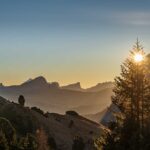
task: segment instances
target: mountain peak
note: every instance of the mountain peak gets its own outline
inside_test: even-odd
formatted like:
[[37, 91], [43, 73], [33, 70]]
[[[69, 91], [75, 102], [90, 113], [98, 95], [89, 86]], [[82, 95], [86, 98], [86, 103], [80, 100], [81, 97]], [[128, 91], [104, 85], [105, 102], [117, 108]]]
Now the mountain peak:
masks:
[[32, 81], [32, 78], [29, 78], [29, 79], [24, 82], [24, 83], [28, 83], [28, 82]]
[[40, 76], [33, 79], [30, 79], [25, 82], [21, 85], [24, 85], [22, 86], [29, 85], [40, 87], [47, 86], [48, 84], [46, 80], [43, 76]]
[[60, 87], [63, 89], [74, 90], [82, 90], [82, 88], [80, 82], [78, 82], [64, 86]]
[[81, 88], [81, 86], [80, 82], [77, 82], [73, 84], [70, 84], [70, 86]]
[[39, 76], [34, 79], [33, 80], [45, 82], [47, 83], [46, 79], [42, 76]]
[[99, 83], [97, 85], [86, 89], [86, 91], [92, 92], [96, 92], [109, 88], [113, 88], [114, 87], [114, 83], [110, 81], [105, 82]]

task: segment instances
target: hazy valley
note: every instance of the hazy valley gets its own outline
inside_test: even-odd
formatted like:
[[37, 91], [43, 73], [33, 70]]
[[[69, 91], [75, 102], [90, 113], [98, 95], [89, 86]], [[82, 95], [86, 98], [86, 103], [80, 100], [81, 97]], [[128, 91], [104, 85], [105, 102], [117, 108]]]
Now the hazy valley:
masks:
[[0, 90], [0, 95], [11, 101], [17, 102], [19, 95], [23, 95], [26, 99], [26, 105], [31, 106], [37, 106], [44, 110], [45, 111], [54, 112], [63, 114], [65, 111], [70, 110], [74, 110], [83, 115], [90, 114], [94, 114], [102, 111], [107, 107], [110, 105], [112, 92], [113, 84], [112, 82], [108, 82], [100, 83], [93, 87], [86, 89], [81, 88], [80, 83], [77, 83], [61, 87], [57, 82], [52, 83], [48, 83], [44, 77], [38, 77], [34, 79], [32, 79], [20, 85], [10, 86], [3, 86], [1, 83]]

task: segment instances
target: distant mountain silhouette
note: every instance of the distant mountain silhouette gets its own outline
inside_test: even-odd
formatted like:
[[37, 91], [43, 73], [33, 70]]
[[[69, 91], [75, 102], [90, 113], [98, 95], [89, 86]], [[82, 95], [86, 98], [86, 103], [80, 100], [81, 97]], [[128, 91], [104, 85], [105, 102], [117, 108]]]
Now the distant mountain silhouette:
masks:
[[109, 88], [113, 88], [114, 87], [114, 83], [112, 82], [107, 82], [99, 83], [96, 85], [92, 87], [86, 89], [82, 88], [80, 82], [76, 82], [78, 83], [71, 84], [64, 86], [60, 87], [63, 89], [74, 90], [78, 91], [91, 92], [98, 92], [105, 89]]
[[38, 77], [34, 79], [30, 79], [22, 84], [21, 85], [22, 87], [26, 87], [31, 88], [29, 87], [36, 88], [43, 88], [48, 87], [48, 84], [45, 78], [41, 76]]
[[80, 82], [76, 82], [78, 83], [71, 84], [64, 86], [60, 87], [63, 89], [65, 89], [77, 91], [85, 91], [83, 90], [85, 89], [81, 88]]
[[98, 123], [102, 122], [101, 121], [104, 117], [108, 109], [109, 108], [105, 108], [103, 111], [93, 114], [88, 114], [84, 116], [89, 119]]
[[69, 109], [77, 110], [79, 113], [83, 114], [87, 114], [96, 113], [103, 110], [104, 109], [108, 106], [109, 106], [111, 101], [110, 101], [112, 93], [112, 86], [107, 86], [110, 84], [106, 83], [106, 89], [104, 82], [102, 85], [102, 89], [99, 84], [98, 86], [100, 90], [97, 89], [96, 92], [92, 90], [93, 91], [84, 89], [82, 89], [79, 83], [61, 87], [60, 88], [59, 83], [56, 82], [48, 83], [44, 77], [41, 76], [34, 79], [29, 80], [28, 82], [24, 82], [24, 83], [20, 85], [10, 86], [0, 86], [0, 95], [8, 99], [13, 101], [17, 101], [19, 95], [24, 95], [27, 100], [27, 105], [31, 106], [35, 105], [41, 108], [46, 111], [62, 113]]
[[116, 121], [115, 113], [119, 113], [120, 111], [118, 107], [114, 104], [113, 103], [109, 106], [111, 107], [108, 107], [106, 112], [104, 114], [99, 123], [101, 123], [106, 126], [108, 126], [109, 123], [112, 122]]
[[100, 123], [104, 125], [104, 126], [108, 126], [109, 122], [112, 122], [116, 120], [115, 116], [115, 112], [116, 113], [120, 112], [119, 108], [114, 104], [113, 103], [108, 107], [106, 108], [102, 111], [95, 114], [89, 114], [84, 116], [89, 119], [98, 123]]
[[32, 79], [32, 78], [29, 78], [28, 80], [23, 83], [27, 83], [33, 80]]
[[105, 82], [101, 83], [98, 83], [97, 85], [86, 89], [86, 91], [91, 92], [96, 92], [109, 88], [113, 88], [114, 87], [114, 83], [112, 82]]

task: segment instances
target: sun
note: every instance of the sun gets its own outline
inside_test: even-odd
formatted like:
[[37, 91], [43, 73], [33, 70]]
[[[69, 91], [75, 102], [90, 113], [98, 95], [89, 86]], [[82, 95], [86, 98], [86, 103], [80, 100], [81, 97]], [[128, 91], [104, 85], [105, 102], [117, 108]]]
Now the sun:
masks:
[[139, 62], [143, 61], [144, 57], [142, 54], [138, 53], [134, 55], [134, 60], [135, 62]]

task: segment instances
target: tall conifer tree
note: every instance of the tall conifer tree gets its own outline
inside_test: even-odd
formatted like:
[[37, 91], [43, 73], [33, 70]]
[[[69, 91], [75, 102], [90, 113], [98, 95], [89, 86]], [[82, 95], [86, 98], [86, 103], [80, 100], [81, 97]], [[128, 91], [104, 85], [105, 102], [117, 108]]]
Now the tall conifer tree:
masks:
[[[115, 78], [115, 82], [114, 95], [112, 98], [112, 102], [119, 108], [121, 113], [119, 118], [116, 122], [116, 126], [112, 129], [112, 136], [113, 143], [117, 144], [112, 146], [115, 147], [115, 150], [136, 149], [142, 149], [142, 147], [146, 145], [145, 142], [150, 135], [150, 101], [150, 84], [148, 74], [148, 69], [146, 68], [150, 67], [147, 62], [145, 58], [145, 54], [142, 46], [140, 45], [138, 39], [132, 51], [130, 51], [130, 55], [129, 56], [121, 66], [121, 72], [120, 76]], [[107, 135], [106, 137], [106, 141], [107, 145], [104, 144], [104, 149], [112, 149], [107, 147], [108, 143], [108, 140], [110, 140], [110, 132], [109, 134], [109, 139]], [[150, 146], [147, 147], [150, 148]]]

